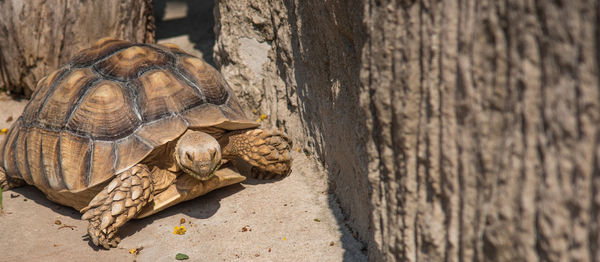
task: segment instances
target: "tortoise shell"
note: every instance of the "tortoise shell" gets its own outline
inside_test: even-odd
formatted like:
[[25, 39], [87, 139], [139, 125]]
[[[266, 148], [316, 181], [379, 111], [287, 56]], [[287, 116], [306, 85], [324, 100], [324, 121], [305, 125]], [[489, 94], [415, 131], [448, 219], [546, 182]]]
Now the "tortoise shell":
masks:
[[5, 168], [9, 176], [18, 177], [46, 192], [66, 191], [77, 192], [104, 182], [141, 161], [157, 147], [178, 138], [189, 128], [215, 127], [227, 130], [243, 129], [256, 127], [257, 123], [246, 118], [232, 91], [218, 71], [202, 60], [186, 53], [174, 45], [135, 44], [127, 41], [112, 39], [102, 39], [90, 48], [80, 52], [70, 62], [41, 80], [31, 100], [9, 132], [4, 146], [0, 148], [0, 165]]

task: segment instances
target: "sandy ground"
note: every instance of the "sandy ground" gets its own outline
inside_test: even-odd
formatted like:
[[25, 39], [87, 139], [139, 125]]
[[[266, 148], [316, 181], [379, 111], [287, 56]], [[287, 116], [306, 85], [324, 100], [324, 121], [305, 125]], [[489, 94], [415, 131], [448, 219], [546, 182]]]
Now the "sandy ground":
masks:
[[[263, 181], [250, 179], [242, 183], [217, 190], [199, 198], [180, 204], [148, 218], [132, 221], [125, 225], [121, 231], [123, 239], [118, 248], [107, 250], [94, 248], [86, 236], [87, 222], [80, 220], [81, 215], [74, 209], [49, 202], [37, 188], [29, 186], [3, 192], [4, 211], [0, 216], [0, 261], [115, 261], [174, 261], [177, 253], [187, 254], [192, 261], [366, 261], [360, 245], [341, 222], [342, 217], [332, 195], [327, 194], [325, 180], [304, 155], [295, 152], [292, 175], [280, 181]], [[27, 101], [15, 101], [0, 95], [0, 128], [8, 127], [19, 115]], [[183, 217], [187, 231], [184, 235], [173, 234], [174, 227], [179, 225]], [[130, 254], [129, 249], [140, 249], [138, 254]], [[7, 135], [0, 135], [1, 142]], [[6, 122], [10, 116], [14, 120]]]

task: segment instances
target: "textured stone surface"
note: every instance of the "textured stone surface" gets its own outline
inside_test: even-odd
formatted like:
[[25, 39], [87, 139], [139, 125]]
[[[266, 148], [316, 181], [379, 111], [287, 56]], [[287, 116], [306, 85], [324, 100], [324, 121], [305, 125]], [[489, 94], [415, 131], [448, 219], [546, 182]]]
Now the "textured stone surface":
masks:
[[[248, 0], [244, 1], [220, 1], [216, 4], [217, 36], [215, 60], [241, 97], [245, 97], [246, 107], [269, 115], [268, 124], [282, 127], [329, 172], [330, 190], [334, 191], [350, 226], [368, 246], [370, 259], [374, 261], [512, 261], [518, 258], [528, 261], [592, 261], [600, 259], [598, 226], [599, 186], [598, 176], [600, 101], [598, 86], [598, 60], [599, 18], [597, 1], [556, 2], [544, 1], [351, 1]], [[255, 42], [268, 52], [260, 73], [255, 73], [256, 61], [245, 60], [244, 51], [256, 48]]]
[[360, 53], [366, 37], [362, 23], [362, 9], [355, 7], [361, 5], [361, 1], [269, 1], [246, 0], [242, 1], [215, 1], [215, 14], [217, 39], [215, 47], [215, 61], [220, 70], [241, 99], [244, 107], [258, 119], [261, 113], [269, 117], [263, 121], [265, 126], [280, 127], [294, 139], [296, 150], [303, 151], [327, 170], [330, 190], [338, 195], [336, 200], [341, 205], [345, 215], [345, 220], [360, 238], [366, 241], [368, 235], [370, 207], [368, 192], [366, 140], [368, 135], [363, 111], [359, 104], [360, 84]]
[[154, 42], [154, 19], [152, 15], [152, 0], [133, 1], [129, 0], [107, 1], [88, 1], [66, 0], [48, 1], [38, 0], [30, 1], [8, 0], [0, 2], [0, 88], [14, 94], [30, 96], [40, 79], [70, 59], [74, 53], [89, 46], [101, 38], [109, 36], [137, 42]]

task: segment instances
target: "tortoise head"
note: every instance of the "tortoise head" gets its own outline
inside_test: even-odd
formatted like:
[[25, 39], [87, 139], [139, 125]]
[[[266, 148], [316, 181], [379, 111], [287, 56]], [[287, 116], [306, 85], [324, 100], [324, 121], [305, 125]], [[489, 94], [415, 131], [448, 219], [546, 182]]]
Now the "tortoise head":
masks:
[[210, 135], [200, 131], [188, 130], [181, 136], [177, 142], [174, 153], [177, 164], [183, 171], [198, 179], [203, 181], [209, 179], [214, 175], [214, 171], [221, 165], [221, 149], [219, 144], [215, 138]]

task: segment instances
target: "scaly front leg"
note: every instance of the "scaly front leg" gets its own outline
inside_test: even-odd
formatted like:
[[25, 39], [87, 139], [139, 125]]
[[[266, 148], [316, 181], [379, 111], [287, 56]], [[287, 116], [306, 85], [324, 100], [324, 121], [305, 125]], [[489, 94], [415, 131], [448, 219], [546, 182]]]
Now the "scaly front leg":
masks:
[[153, 185], [151, 180], [150, 173], [146, 166], [142, 164], [138, 164], [116, 176], [102, 191], [95, 196], [87, 206], [80, 211], [83, 213], [82, 219], [89, 220], [88, 234], [95, 245], [103, 247], [107, 249], [117, 246], [120, 240], [115, 234], [119, 228], [126, 222], [134, 217], [142, 208], [145, 205], [153, 199]]
[[256, 178], [261, 179], [272, 179], [287, 176], [290, 172], [292, 160], [289, 152], [292, 145], [291, 141], [284, 133], [274, 129], [254, 129], [250, 130], [235, 131], [231, 132], [222, 138], [221, 141], [225, 145], [222, 150], [223, 158], [233, 159], [239, 157], [253, 166], [251, 175]]

